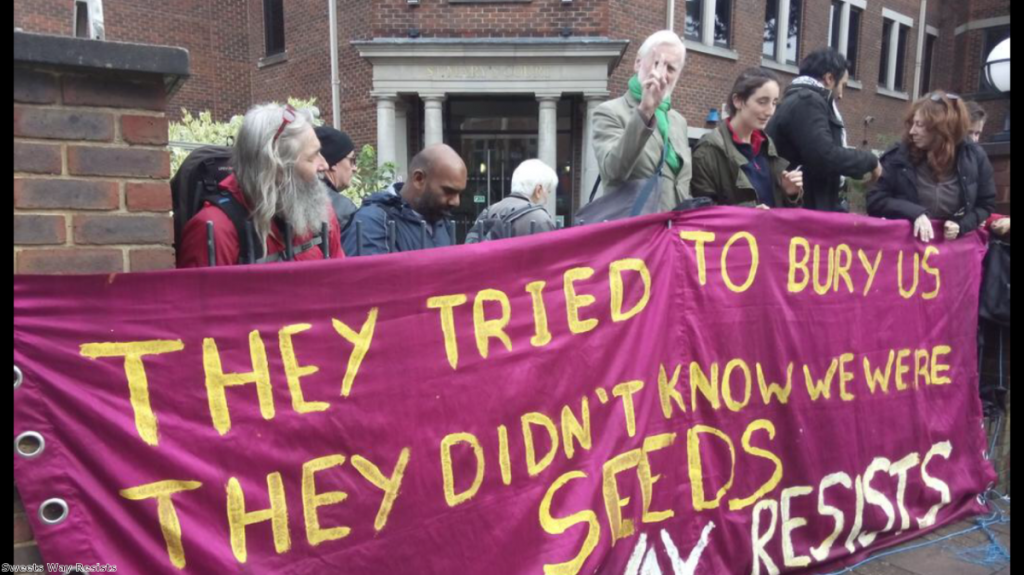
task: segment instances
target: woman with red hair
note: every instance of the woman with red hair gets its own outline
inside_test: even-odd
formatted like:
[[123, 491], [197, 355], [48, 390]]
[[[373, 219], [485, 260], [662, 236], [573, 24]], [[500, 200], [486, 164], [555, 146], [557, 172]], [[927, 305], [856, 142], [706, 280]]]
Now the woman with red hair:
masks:
[[944, 238], [953, 240], [980, 227], [991, 216], [995, 203], [994, 172], [986, 154], [979, 145], [966, 138], [970, 123], [970, 115], [962, 99], [954, 94], [936, 91], [913, 103], [905, 121], [906, 131], [902, 143], [882, 155], [883, 176], [868, 197], [868, 213], [873, 216], [912, 221], [914, 236], [925, 242], [932, 241], [934, 234], [931, 219], [943, 221]]

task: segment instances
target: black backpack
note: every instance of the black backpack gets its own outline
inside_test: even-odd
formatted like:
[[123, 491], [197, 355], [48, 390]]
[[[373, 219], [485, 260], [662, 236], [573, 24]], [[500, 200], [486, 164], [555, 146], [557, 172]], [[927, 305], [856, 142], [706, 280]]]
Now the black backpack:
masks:
[[983, 266], [983, 277], [980, 301], [980, 314], [982, 318], [1003, 327], [1009, 327], [1010, 321], [1010, 244], [993, 238], [989, 243]]
[[477, 221], [468, 234], [465, 243], [469, 244], [510, 238], [514, 236], [513, 229], [514, 222], [523, 217], [536, 211], [545, 209], [544, 206], [524, 200], [526, 205], [513, 209], [500, 217], [490, 212], [483, 218]]
[[239, 204], [231, 193], [220, 189], [218, 184], [234, 173], [231, 166], [232, 152], [231, 147], [219, 146], [204, 146], [193, 151], [189, 154], [171, 180], [174, 227], [174, 240], [175, 250], [179, 249], [183, 231], [186, 224], [192, 218], [208, 203], [221, 209], [229, 218], [235, 226], [240, 247], [240, 263], [249, 263], [257, 261], [263, 256], [263, 247], [259, 241], [253, 241], [254, 233], [248, 212], [245, 207]]

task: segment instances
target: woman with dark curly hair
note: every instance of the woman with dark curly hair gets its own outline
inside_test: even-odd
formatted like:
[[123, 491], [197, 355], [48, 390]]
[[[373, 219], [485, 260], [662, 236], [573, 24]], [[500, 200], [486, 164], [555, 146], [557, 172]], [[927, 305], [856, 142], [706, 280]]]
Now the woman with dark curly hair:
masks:
[[931, 220], [942, 220], [944, 237], [950, 241], [979, 228], [991, 215], [995, 202], [994, 172], [986, 154], [979, 145], [966, 138], [970, 123], [970, 115], [962, 99], [954, 94], [936, 91], [915, 102], [911, 107], [905, 121], [906, 130], [902, 143], [882, 155], [883, 176], [868, 197], [868, 213], [878, 217], [907, 219], [912, 222], [914, 235], [926, 243], [935, 237]]

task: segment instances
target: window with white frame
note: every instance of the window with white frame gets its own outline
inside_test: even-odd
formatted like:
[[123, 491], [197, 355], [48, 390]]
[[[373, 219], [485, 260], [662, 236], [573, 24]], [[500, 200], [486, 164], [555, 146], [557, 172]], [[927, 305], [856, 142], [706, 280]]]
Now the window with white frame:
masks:
[[763, 55], [765, 59], [772, 60], [780, 64], [798, 65], [799, 57], [799, 44], [801, 28], [803, 0], [767, 0], [763, 41]]
[[833, 0], [830, 16], [830, 37], [829, 46], [835, 49], [849, 61], [849, 69], [850, 79], [859, 79], [858, 68], [860, 31], [864, 12], [866, 8], [866, 0]]
[[76, 0], [74, 4], [74, 17], [73, 34], [75, 37], [99, 40], [105, 39], [103, 8], [102, 0]]
[[709, 46], [715, 46], [723, 48], [729, 48], [731, 44], [731, 32], [732, 0], [685, 0], [686, 20], [684, 37], [688, 40]]
[[882, 46], [878, 82], [879, 88], [891, 92], [906, 93], [906, 59], [910, 31], [914, 25], [913, 18], [883, 8], [883, 19]]

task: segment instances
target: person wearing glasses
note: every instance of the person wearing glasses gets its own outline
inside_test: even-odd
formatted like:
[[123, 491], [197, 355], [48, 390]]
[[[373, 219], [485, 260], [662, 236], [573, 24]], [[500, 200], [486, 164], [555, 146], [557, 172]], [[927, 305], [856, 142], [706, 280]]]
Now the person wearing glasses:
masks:
[[994, 209], [996, 196], [993, 167], [983, 149], [967, 137], [970, 124], [970, 113], [958, 95], [936, 91], [913, 103], [906, 116], [903, 141], [882, 156], [883, 176], [868, 197], [868, 213], [873, 216], [912, 221], [914, 236], [927, 243], [935, 238], [932, 220], [942, 221], [942, 233], [946, 240], [953, 240], [977, 229], [986, 222]]
[[[341, 245], [341, 230], [328, 197], [328, 190], [321, 180], [329, 166], [321, 154], [321, 145], [314, 131], [312, 116], [308, 111], [275, 104], [254, 106], [246, 114], [234, 144], [232, 164], [234, 173], [219, 184], [221, 194], [216, 202], [209, 202], [185, 225], [177, 255], [179, 268], [325, 259], [325, 250], [333, 258], [345, 257]], [[325, 247], [322, 231], [326, 224], [328, 231]], [[212, 239], [207, 229], [211, 221], [213, 225]]]
[[355, 145], [348, 134], [328, 126], [318, 126], [314, 131], [321, 144], [321, 153], [328, 165], [328, 169], [324, 174], [324, 182], [330, 189], [329, 197], [341, 229], [344, 230], [357, 208], [352, 200], [340, 193], [349, 187], [357, 171], [357, 159]]

